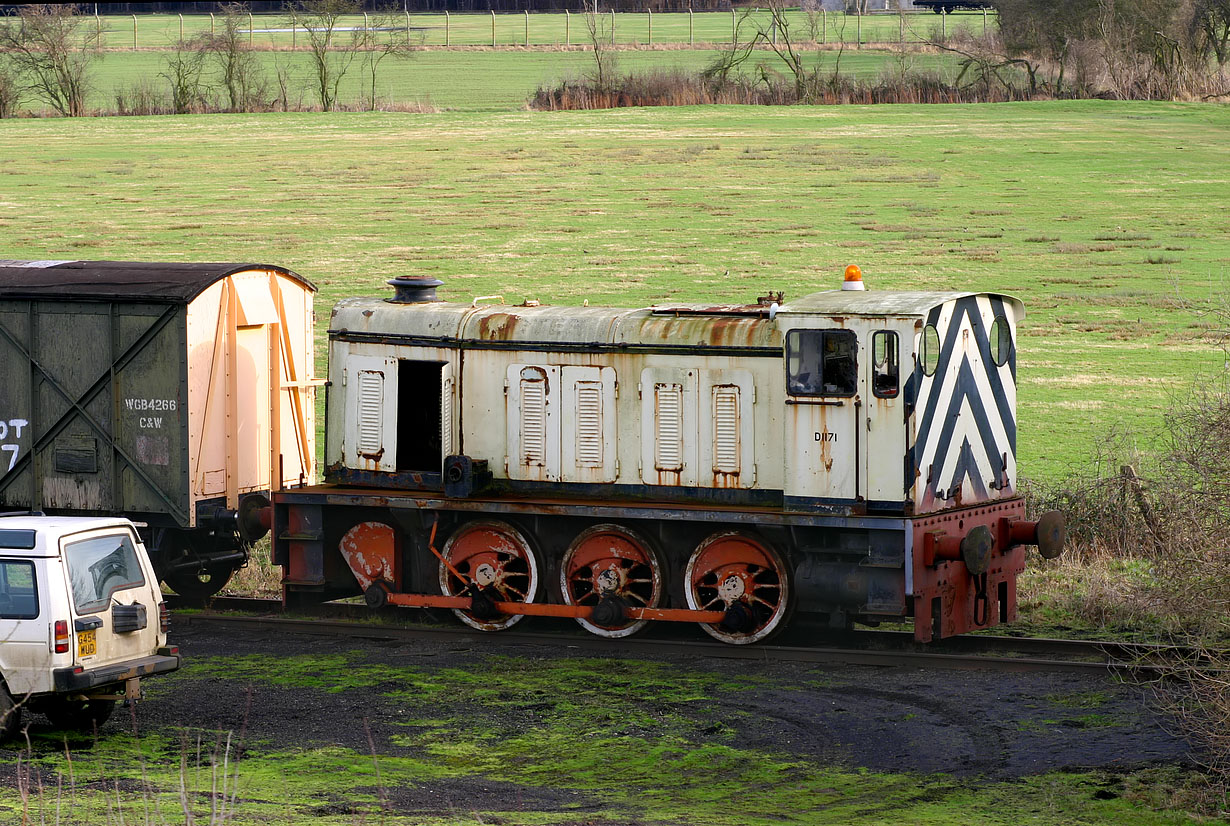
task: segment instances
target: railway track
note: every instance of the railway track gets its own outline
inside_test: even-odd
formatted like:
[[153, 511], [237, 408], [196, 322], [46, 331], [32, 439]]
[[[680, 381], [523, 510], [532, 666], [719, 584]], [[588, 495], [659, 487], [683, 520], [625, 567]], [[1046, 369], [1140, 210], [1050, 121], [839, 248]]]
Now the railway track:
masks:
[[488, 635], [460, 625], [426, 622], [393, 609], [374, 611], [358, 603], [327, 603], [317, 606], [312, 616], [286, 614], [279, 599], [216, 597], [203, 609], [184, 612], [191, 604], [172, 595], [173, 624], [217, 627], [254, 631], [277, 629], [285, 632], [379, 640], [453, 642], [459, 645], [505, 649], [511, 645], [546, 645], [580, 653], [636, 653], [666, 656], [904, 667], [1014, 671], [1115, 672], [1143, 677], [1158, 676], [1167, 670], [1166, 662], [1195, 656], [1194, 652], [1171, 646], [1118, 642], [995, 636], [962, 636], [927, 645], [918, 645], [907, 631], [860, 631], [839, 633], [798, 624], [769, 644], [734, 646], [710, 640], [688, 628], [660, 625], [637, 637], [615, 640], [594, 637], [560, 623], [522, 624], [517, 629]]

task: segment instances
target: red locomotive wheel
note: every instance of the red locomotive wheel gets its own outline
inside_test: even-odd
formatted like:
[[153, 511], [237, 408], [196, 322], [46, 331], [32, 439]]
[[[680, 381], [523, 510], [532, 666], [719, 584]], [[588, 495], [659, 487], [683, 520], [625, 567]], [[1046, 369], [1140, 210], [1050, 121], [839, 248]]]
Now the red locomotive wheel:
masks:
[[[539, 581], [538, 566], [534, 552], [526, 538], [512, 526], [498, 521], [476, 521], [462, 526], [449, 539], [442, 550], [443, 557], [467, 581], [461, 581], [443, 562], [439, 567], [439, 578], [442, 594], [449, 596], [462, 595], [466, 590], [469, 582], [473, 582], [496, 602], [534, 602], [538, 592]], [[466, 610], [454, 609], [454, 613], [466, 624], [478, 630], [497, 631], [510, 628], [522, 619], [523, 614], [499, 615], [490, 619], [481, 618]]]
[[[646, 625], [647, 621], [618, 617], [620, 607], [642, 608], [658, 606], [662, 595], [662, 567], [658, 554], [645, 540], [629, 529], [614, 524], [600, 524], [585, 530], [572, 542], [564, 556], [560, 571], [563, 600], [566, 604], [594, 607], [605, 601], [592, 618], [576, 618], [580, 625], [592, 633], [607, 638], [623, 638], [635, 633]], [[603, 617], [609, 617], [613, 607], [615, 614], [606, 625]]]
[[721, 624], [701, 624], [704, 630], [718, 640], [733, 644], [749, 644], [765, 639], [783, 626], [790, 604], [789, 574], [785, 564], [776, 551], [759, 539], [739, 532], [722, 532], [709, 537], [693, 552], [685, 571], [686, 586], [685, 594], [689, 607], [695, 610], [726, 611], [729, 619]]

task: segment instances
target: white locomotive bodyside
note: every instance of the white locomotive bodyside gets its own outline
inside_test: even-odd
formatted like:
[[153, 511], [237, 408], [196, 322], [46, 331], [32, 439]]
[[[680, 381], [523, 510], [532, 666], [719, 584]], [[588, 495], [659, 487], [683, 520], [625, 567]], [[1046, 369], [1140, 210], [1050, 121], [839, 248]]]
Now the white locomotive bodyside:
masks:
[[1018, 300], [1003, 295], [948, 292], [853, 292], [833, 290], [782, 305], [718, 306], [677, 305], [630, 310], [581, 307], [481, 306], [433, 301], [407, 304], [352, 298], [335, 307], [331, 327], [326, 477], [332, 481], [401, 488], [438, 488], [445, 457], [459, 454], [486, 462], [497, 484], [513, 490], [565, 496], [738, 503], [813, 512], [922, 514], [1015, 496], [1015, 331], [1023, 310]]

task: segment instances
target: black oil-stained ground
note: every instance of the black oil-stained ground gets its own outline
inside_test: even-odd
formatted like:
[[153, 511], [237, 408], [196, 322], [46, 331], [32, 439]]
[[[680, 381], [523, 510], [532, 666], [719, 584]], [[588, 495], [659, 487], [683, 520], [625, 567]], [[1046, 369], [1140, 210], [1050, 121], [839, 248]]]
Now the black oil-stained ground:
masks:
[[[656, 721], [663, 720], [671, 735], [698, 746], [718, 742], [816, 764], [894, 773], [943, 774], [976, 782], [1004, 780], [1056, 770], [1101, 769], [1120, 771], [1156, 765], [1192, 765], [1190, 746], [1167, 729], [1168, 717], [1152, 706], [1150, 691], [1101, 673], [1087, 674], [811, 665], [791, 662], [620, 653], [610, 656], [615, 661], [654, 661], [656, 669], [682, 668], [702, 681], [705, 701], [683, 700], [656, 681], [633, 699], [640, 719], [611, 719], [609, 734], [654, 741]], [[361, 753], [414, 754], [418, 731], [407, 717], [441, 719], [511, 737], [538, 730], [561, 699], [539, 684], [519, 697], [513, 680], [497, 704], [485, 705], [473, 691], [451, 698], [434, 695], [425, 705], [395, 693], [405, 689], [394, 676], [408, 668], [425, 678], [462, 673], [479, 686], [502, 687], [502, 658], [527, 660], [546, 673], [578, 656], [593, 663], [594, 653], [572, 654], [565, 645], [507, 645], [496, 635], [448, 636], [440, 640], [396, 642], [287, 633], [282, 630], [234, 631], [201, 624], [180, 624], [172, 632], [187, 662], [199, 666], [160, 678], [135, 714], [142, 733], [168, 735], [185, 729], [232, 730], [266, 750], [318, 748], [335, 744]], [[554, 810], [565, 802], [584, 811], [589, 802], [585, 790], [540, 788], [471, 777], [390, 790], [390, 804], [399, 812], [448, 813], [456, 800], [471, 808]], [[366, 677], [344, 691], [328, 684], [304, 686], [304, 657], [356, 664]], [[259, 658], [261, 676], [232, 675], [214, 666], [237, 658]], [[102, 731], [131, 729], [133, 717], [121, 709]], [[296, 657], [299, 670], [279, 681], [279, 660]], [[17, 743], [0, 745], [0, 765], [11, 762]], [[346, 801], [340, 801], [323, 814], [345, 814]], [[34, 730], [45, 726], [40, 717], [30, 715]]]
[[[735, 728], [739, 746], [881, 771], [978, 775], [994, 780], [1057, 769], [1141, 766], [1188, 761], [1189, 745], [1167, 729], [1168, 718], [1151, 705], [1149, 689], [1124, 683], [1111, 675], [816, 665], [689, 657], [670, 660], [691, 672], [715, 675], [707, 690], [716, 694], [713, 704], [671, 703], [647, 693], [639, 705], [695, 720], [692, 734], [699, 743], [713, 727]], [[250, 737], [289, 747], [331, 743], [366, 751], [369, 747], [362, 723], [365, 718], [377, 737], [385, 724], [397, 722], [399, 704], [385, 695], [396, 682], [336, 692], [234, 679], [216, 673], [198, 680], [171, 675], [175, 691], [158, 690], [156, 700], [138, 708], [143, 725], [246, 730]], [[425, 673], [447, 669], [467, 669], [499, 688], [500, 673], [487, 673], [489, 655], [512, 656], [545, 661], [573, 656], [560, 646], [502, 645], [496, 635], [431, 642], [396, 643], [270, 632], [224, 632], [205, 626], [184, 626], [174, 634], [187, 660], [254, 655], [270, 658], [274, 671], [279, 655], [360, 655], [365, 663], [414, 668]], [[553, 698], [535, 695], [488, 710], [470, 703], [434, 710], [488, 727], [516, 732], [534, 727]], [[733, 690], [723, 696], [723, 678], [750, 677]], [[656, 659], [619, 653], [617, 659]]]

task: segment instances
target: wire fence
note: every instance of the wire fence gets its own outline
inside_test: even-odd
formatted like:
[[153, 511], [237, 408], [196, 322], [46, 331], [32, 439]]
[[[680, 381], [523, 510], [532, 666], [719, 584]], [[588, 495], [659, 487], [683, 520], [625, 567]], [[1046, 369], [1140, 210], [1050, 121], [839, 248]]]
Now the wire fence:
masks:
[[[344, 16], [334, 29], [343, 39], [350, 33], [370, 33], [389, 38], [409, 38], [413, 44], [428, 47], [576, 47], [591, 44], [593, 28], [604, 41], [623, 47], [679, 47], [747, 42], [758, 29], [771, 37], [816, 46], [842, 45], [855, 47], [943, 42], [961, 32], [974, 35], [985, 34], [994, 26], [994, 13], [986, 10], [947, 14], [905, 12], [856, 15], [833, 11], [787, 11], [782, 26], [775, 26], [768, 10], [742, 9], [729, 12], [694, 12], [688, 10], [657, 12], [602, 12], [592, 20], [586, 14], [567, 12], [401, 12]], [[95, 16], [86, 22], [106, 50], [169, 50], [200, 35], [220, 32], [225, 23], [221, 15], [169, 15]], [[299, 50], [309, 48], [303, 21], [284, 14], [245, 14], [237, 21], [251, 48], [265, 50]]]

